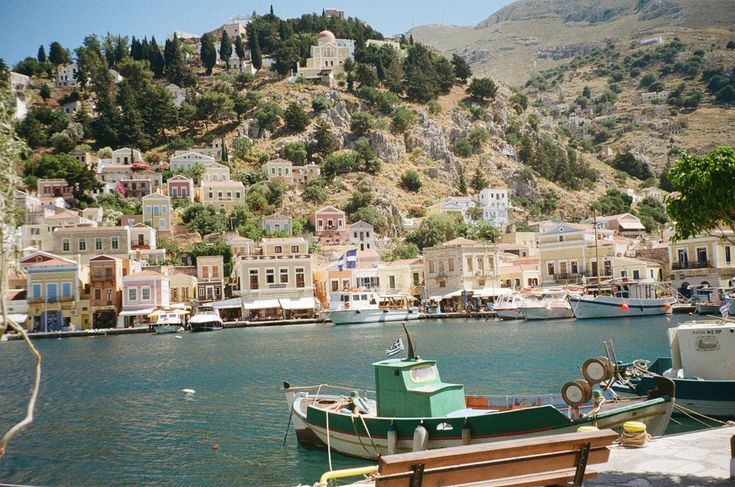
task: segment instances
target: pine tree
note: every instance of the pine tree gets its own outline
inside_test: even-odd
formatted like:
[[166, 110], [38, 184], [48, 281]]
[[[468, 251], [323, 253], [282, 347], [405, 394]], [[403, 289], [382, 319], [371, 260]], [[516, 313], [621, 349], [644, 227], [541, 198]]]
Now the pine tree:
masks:
[[55, 41], [50, 44], [48, 60], [54, 65], [57, 73], [58, 73], [58, 68], [60, 65], [67, 64], [70, 60], [70, 56], [69, 51], [62, 46], [59, 42]]
[[217, 55], [213, 39], [210, 33], [206, 33], [201, 38], [200, 44], [201, 44], [200, 58], [205, 69], [205, 74], [209, 77], [212, 73], [212, 69], [216, 63], [217, 59]]
[[48, 100], [50, 98], [51, 94], [49, 86], [45, 83], [43, 84], [42, 84], [39, 90], [40, 95], [44, 101]]
[[461, 81], [462, 83], [466, 83], [467, 79], [471, 77], [472, 73], [471, 69], [469, 65], [464, 58], [456, 54], [453, 54], [451, 62], [453, 69], [455, 77]]
[[484, 175], [478, 166], [475, 171], [472, 179], [470, 184], [473, 189], [478, 192], [487, 187], [488, 186], [488, 182]]
[[467, 195], [467, 187], [464, 174], [464, 169], [463, 165], [459, 165], [459, 171], [458, 190], [460, 194], [464, 196]]
[[245, 57], [245, 47], [241, 36], [237, 35], [235, 42], [235, 53], [238, 58], [239, 62], [239, 66], [240, 72], [242, 69], [242, 64]]
[[224, 30], [221, 39], [219, 53], [220, 60], [224, 62], [226, 70], [229, 70], [229, 59], [232, 54], [232, 42], [227, 32]]
[[41, 63], [45, 63], [47, 60], [45, 49], [43, 45], [41, 45], [38, 50], [37, 56], [37, 60]]
[[249, 29], [250, 33], [249, 45], [251, 52], [251, 59], [253, 67], [258, 71], [262, 66], [262, 55], [260, 47], [259, 42], [258, 34], [254, 25]]

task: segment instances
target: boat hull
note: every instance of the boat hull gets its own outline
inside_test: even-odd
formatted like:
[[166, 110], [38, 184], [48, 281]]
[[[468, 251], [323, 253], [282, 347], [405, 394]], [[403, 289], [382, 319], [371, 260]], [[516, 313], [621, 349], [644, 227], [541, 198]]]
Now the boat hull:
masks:
[[201, 332], [218, 331], [224, 328], [221, 323], [201, 323], [197, 324], [190, 324], [191, 328], [191, 332]]
[[645, 316], [664, 315], [672, 312], [672, 305], [677, 301], [673, 297], [650, 299], [626, 298], [621, 298], [610, 296], [596, 296], [595, 298], [571, 297], [569, 299], [574, 316], [578, 319], [607, 318], [622, 318], [640, 316]]
[[539, 320], [562, 319], [570, 319], [575, 317], [571, 307], [526, 307], [521, 309], [523, 315], [526, 320]]
[[366, 310], [349, 310], [329, 311], [324, 313], [324, 317], [331, 320], [335, 325], [377, 323], [415, 320], [419, 318], [419, 314], [418, 310], [412, 309], [407, 310], [385, 309], [368, 309]]
[[[632, 420], [645, 422], [649, 433], [660, 436], [665, 430], [670, 418], [674, 403], [673, 399], [666, 397], [641, 402], [602, 412], [596, 416], [570, 420], [562, 412], [550, 405], [494, 412], [487, 414], [437, 418], [384, 418], [354, 415], [321, 409], [310, 405], [305, 408], [299, 406], [304, 397], [296, 399], [293, 405], [293, 417], [314, 435], [297, 429], [297, 436], [304, 439], [317, 438], [319, 442], [325, 444], [329, 441], [331, 449], [344, 455], [374, 460], [380, 455], [389, 454], [388, 430], [392, 424], [397, 431], [396, 453], [412, 451], [414, 430], [422, 423], [428, 433], [428, 448], [433, 449], [472, 444], [480, 444], [503, 440], [575, 432], [579, 426], [589, 425], [621, 431], [624, 423]], [[462, 430], [466, 426], [470, 431], [469, 441], [463, 441]]]
[[165, 324], [163, 325], [155, 325], [154, 328], [156, 334], [167, 334], [178, 333], [184, 331], [183, 325], [178, 324]]
[[519, 308], [503, 308], [497, 309], [496, 307], [494, 310], [498, 318], [505, 320], [514, 320], [523, 319], [523, 316]]

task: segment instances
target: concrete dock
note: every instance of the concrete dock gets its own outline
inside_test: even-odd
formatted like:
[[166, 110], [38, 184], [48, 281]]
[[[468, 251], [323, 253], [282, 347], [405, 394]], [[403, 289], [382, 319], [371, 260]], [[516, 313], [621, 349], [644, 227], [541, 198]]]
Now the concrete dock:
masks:
[[695, 432], [660, 437], [649, 441], [644, 448], [627, 448], [617, 445], [613, 447], [608, 463], [596, 467], [601, 473], [597, 478], [585, 481], [584, 486], [668, 487], [673, 486], [690, 487], [699, 486], [735, 486], [735, 481], [730, 480], [731, 439], [735, 434], [735, 425], [731, 425]]

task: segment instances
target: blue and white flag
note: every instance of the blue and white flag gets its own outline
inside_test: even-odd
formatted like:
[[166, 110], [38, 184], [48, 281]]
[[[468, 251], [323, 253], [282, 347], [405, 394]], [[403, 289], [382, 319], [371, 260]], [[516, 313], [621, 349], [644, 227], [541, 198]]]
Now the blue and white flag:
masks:
[[348, 251], [340, 257], [337, 263], [338, 270], [342, 271], [343, 268], [352, 269], [356, 268], [357, 260], [357, 249], [353, 249]]
[[399, 353], [404, 350], [404, 344], [403, 346], [402, 338], [400, 338], [394, 342], [390, 348], [386, 350], [386, 354], [389, 358]]
[[729, 316], [729, 310], [731, 302], [727, 301], [725, 303], [720, 306], [719, 310], [721, 315], [725, 318]]

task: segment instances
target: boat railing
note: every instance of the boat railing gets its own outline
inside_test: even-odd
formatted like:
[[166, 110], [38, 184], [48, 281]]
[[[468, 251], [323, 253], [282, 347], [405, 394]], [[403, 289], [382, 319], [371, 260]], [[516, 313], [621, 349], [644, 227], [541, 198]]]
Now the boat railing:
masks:
[[357, 391], [364, 392], [366, 396], [369, 394], [375, 395], [375, 391], [363, 388], [359, 388], [346, 386], [333, 385], [324, 383], [325, 384], [320, 384], [308, 386], [292, 386], [283, 390], [290, 392], [316, 392], [315, 396], [317, 397], [321, 394], [323, 390], [352, 391]]

